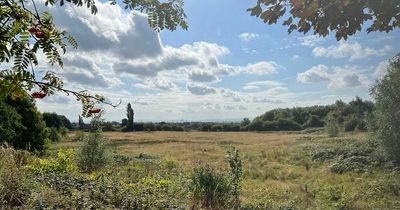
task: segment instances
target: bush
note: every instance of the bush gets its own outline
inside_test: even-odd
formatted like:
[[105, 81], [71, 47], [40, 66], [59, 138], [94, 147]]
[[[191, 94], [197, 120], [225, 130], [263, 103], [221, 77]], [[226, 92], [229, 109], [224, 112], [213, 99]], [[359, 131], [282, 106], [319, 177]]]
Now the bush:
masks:
[[15, 150], [6, 146], [0, 148], [0, 204], [3, 208], [8, 209], [14, 207], [21, 206], [29, 195], [28, 187], [26, 186], [24, 177], [20, 168], [22, 166], [20, 157], [23, 157], [24, 152], [18, 151]]
[[315, 115], [310, 115], [307, 121], [304, 126], [307, 127], [323, 127], [324, 125], [324, 123], [319, 116]]
[[376, 109], [374, 113], [374, 126], [376, 129], [373, 133], [383, 144], [386, 151], [390, 158], [398, 165], [400, 165], [400, 108], [399, 104], [400, 98], [400, 53], [397, 56], [390, 60], [386, 75], [381, 79], [377, 83], [371, 90], [372, 95], [375, 100]]
[[287, 131], [294, 130], [296, 131], [301, 130], [303, 129], [301, 125], [292, 120], [286, 119], [278, 119], [276, 123], [276, 129], [279, 130], [283, 130]]
[[338, 117], [333, 113], [329, 113], [326, 118], [325, 121], [325, 130], [329, 137], [337, 137], [339, 135], [340, 129]]
[[232, 190], [232, 184], [231, 186], [229, 175], [221, 172], [217, 172], [213, 169], [209, 167], [204, 167], [202, 166], [195, 169], [192, 178], [192, 186], [193, 198], [194, 206], [200, 206], [200, 208], [211, 209], [228, 209], [231, 204], [232, 196], [231, 194]]
[[60, 134], [57, 128], [55, 127], [50, 127], [52, 128], [48, 128], [49, 134], [49, 139], [53, 142], [58, 142], [61, 138]]
[[35, 159], [32, 164], [28, 165], [27, 165], [26, 169], [34, 173], [35, 174], [60, 173], [73, 173], [77, 171], [77, 166], [75, 160], [75, 151], [71, 149], [65, 150], [59, 149], [55, 157], [45, 158], [47, 159], [37, 158]]
[[82, 131], [77, 131], [72, 139], [74, 141], [84, 141], [86, 137], [85, 133]]
[[82, 171], [87, 172], [91, 172], [107, 165], [110, 161], [109, 151], [106, 145], [106, 141], [101, 132], [100, 131], [96, 131], [90, 133], [85, 139], [82, 146], [79, 149], [77, 155], [78, 162], [78, 166]]

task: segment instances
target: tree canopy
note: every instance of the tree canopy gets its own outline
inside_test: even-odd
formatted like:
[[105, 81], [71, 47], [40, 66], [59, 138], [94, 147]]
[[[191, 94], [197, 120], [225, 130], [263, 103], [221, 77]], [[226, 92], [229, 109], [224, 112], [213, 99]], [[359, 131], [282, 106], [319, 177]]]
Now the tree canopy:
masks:
[[268, 24], [276, 24], [279, 18], [288, 18], [283, 21], [283, 25], [287, 26], [289, 33], [295, 31], [306, 33], [312, 30], [315, 34], [326, 37], [330, 32], [334, 32], [337, 40], [346, 39], [350, 36], [355, 34], [357, 31], [361, 31], [364, 24], [368, 25], [366, 29], [367, 32], [381, 31], [388, 32], [400, 27], [400, 1], [396, 0], [257, 0], [257, 4], [253, 7], [248, 9], [252, 16], [256, 16]]
[[[59, 78], [55, 72], [50, 71], [46, 71], [39, 73], [35, 71], [35, 67], [39, 65], [37, 55], [42, 52], [46, 57], [49, 64], [63, 66], [62, 55], [66, 52], [68, 43], [74, 48], [78, 48], [78, 44], [73, 37], [69, 35], [67, 31], [60, 30], [54, 23], [52, 16], [49, 12], [39, 13], [36, 8], [36, 4], [57, 5], [62, 6], [67, 3], [80, 7], [85, 6], [90, 9], [93, 15], [97, 13], [96, 0], [47, 0], [43, 1], [31, 0], [0, 0], [0, 71], [0, 99], [10, 95], [14, 99], [19, 99], [26, 92], [36, 91], [32, 95], [33, 98], [42, 98], [57, 92], [63, 92], [74, 95], [83, 105], [83, 116], [89, 117], [94, 113], [88, 111], [93, 108], [96, 103], [105, 103], [114, 106], [111, 102], [106, 101], [105, 97], [85, 91], [81, 91], [65, 89], [63, 81]], [[165, 29], [174, 30], [179, 26], [187, 30], [186, 16], [183, 10], [183, 0], [170, 0], [163, 2], [156, 0], [124, 0], [125, 9], [134, 10], [148, 14], [148, 23], [154, 30], [159, 31]], [[117, 4], [116, 0], [110, 0], [110, 4]]]

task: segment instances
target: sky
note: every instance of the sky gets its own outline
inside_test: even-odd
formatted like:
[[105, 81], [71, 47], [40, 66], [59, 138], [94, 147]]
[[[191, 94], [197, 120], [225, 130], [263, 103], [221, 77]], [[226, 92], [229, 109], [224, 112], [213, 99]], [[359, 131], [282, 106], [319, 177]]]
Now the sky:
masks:
[[[271, 109], [303, 106], [332, 104], [339, 99], [348, 102], [357, 96], [370, 101], [369, 90], [372, 84], [384, 74], [388, 59], [394, 56], [400, 47], [400, 29], [387, 33], [377, 32], [373, 33], [359, 32], [345, 41], [337, 42], [333, 34], [324, 38], [316, 36], [311, 33], [305, 34], [294, 32], [288, 35], [287, 28], [280, 24], [266, 25], [259, 19], [250, 16], [246, 9], [254, 6], [257, 0], [186, 0], [184, 9], [187, 15], [189, 30], [164, 31], [157, 33], [148, 26], [146, 16], [137, 12], [123, 10], [120, 6], [97, 2], [98, 11], [97, 15], [91, 15], [89, 10], [83, 7], [66, 6], [40, 7], [41, 11], [47, 10], [52, 13], [57, 26], [70, 32], [76, 39], [79, 45], [77, 50], [70, 48], [64, 56], [64, 68], [49, 66], [43, 56], [39, 56], [39, 65], [37, 69], [41, 71], [54, 71], [64, 79], [65, 87], [75, 90], [86, 90], [104, 95], [110, 102], [117, 103], [121, 100], [122, 104], [116, 108], [105, 105], [97, 106], [105, 111], [104, 118], [109, 121], [119, 121], [126, 116], [126, 104], [131, 102], [135, 112], [135, 120], [144, 122], [151, 121], [237, 121], [245, 117], [253, 118]], [[81, 110], [81, 104], [72, 97], [60, 93], [36, 102], [41, 112], [55, 112], [66, 116], [72, 121], [77, 121]]]

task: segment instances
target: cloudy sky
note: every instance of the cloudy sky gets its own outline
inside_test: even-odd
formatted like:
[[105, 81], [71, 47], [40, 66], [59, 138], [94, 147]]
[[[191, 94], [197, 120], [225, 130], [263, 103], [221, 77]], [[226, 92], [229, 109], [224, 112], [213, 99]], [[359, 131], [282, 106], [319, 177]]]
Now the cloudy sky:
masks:
[[[65, 68], [48, 67], [43, 59], [38, 69], [55, 71], [64, 78], [66, 87], [78, 90], [90, 90], [95, 93], [103, 94], [109, 100], [116, 103], [121, 99], [123, 104], [115, 109], [104, 105], [106, 119], [119, 121], [125, 117], [126, 103], [133, 103], [136, 121], [179, 121], [238, 120], [245, 117], [252, 118], [274, 108], [334, 103], [337, 99], [348, 101], [357, 96], [370, 100], [368, 93], [369, 88], [384, 72], [387, 59], [395, 55], [400, 46], [400, 29], [390, 33], [369, 33], [361, 32], [345, 41], [337, 42], [334, 36], [323, 38], [309, 34], [304, 35], [296, 32], [288, 35], [286, 28], [280, 25], [265, 25], [260, 20], [250, 16], [245, 10], [255, 5], [256, 0], [185, 0], [185, 10], [188, 16], [189, 30], [165, 31], [158, 34], [149, 27], [145, 15], [124, 10], [120, 7], [98, 2], [98, 15], [92, 16], [87, 8], [77, 8], [72, 6], [45, 8], [53, 14], [58, 26], [67, 30], [77, 39], [80, 47], [76, 50], [71, 49], [64, 57]], [[81, 109], [80, 104], [72, 98], [61, 94], [36, 102], [41, 111], [54, 112], [65, 115], [76, 122]]]

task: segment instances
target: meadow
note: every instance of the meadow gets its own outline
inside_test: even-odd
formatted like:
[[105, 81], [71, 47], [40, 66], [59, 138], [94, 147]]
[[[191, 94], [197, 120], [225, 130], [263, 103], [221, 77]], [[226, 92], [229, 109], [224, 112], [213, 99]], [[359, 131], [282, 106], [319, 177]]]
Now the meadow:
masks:
[[[189, 174], [200, 165], [207, 165], [220, 171], [228, 171], [227, 152], [232, 145], [238, 149], [243, 163], [243, 175], [241, 183], [241, 198], [242, 209], [400, 209], [400, 173], [391, 166], [386, 164], [384, 154], [364, 132], [343, 133], [338, 137], [328, 137], [321, 132], [310, 133], [298, 132], [263, 132], [259, 133], [247, 132], [131, 132], [127, 133], [117, 132], [105, 132], [109, 145], [116, 154], [133, 159], [124, 165], [132, 165], [138, 160], [155, 160], [167, 165], [182, 174]], [[82, 142], [71, 141], [77, 133], [71, 132], [68, 139], [53, 144], [51, 148], [53, 152], [63, 149], [77, 148]], [[150, 169], [142, 170], [143, 176], [153, 176], [155, 172]], [[116, 166], [110, 170], [115, 172], [121, 170]], [[180, 193], [188, 194], [190, 190]], [[190, 200], [190, 196], [185, 198]]]

